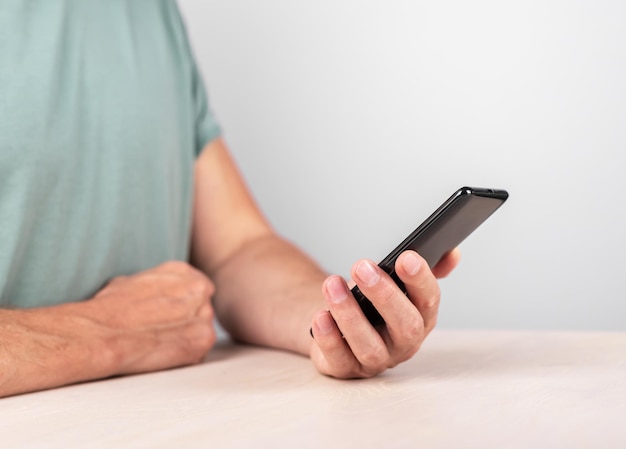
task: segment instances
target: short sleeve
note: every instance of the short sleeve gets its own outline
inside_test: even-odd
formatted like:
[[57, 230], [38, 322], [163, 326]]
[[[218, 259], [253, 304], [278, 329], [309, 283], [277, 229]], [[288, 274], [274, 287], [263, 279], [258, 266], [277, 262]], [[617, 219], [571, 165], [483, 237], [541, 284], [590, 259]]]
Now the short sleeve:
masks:
[[195, 132], [195, 153], [197, 157], [206, 145], [220, 136], [222, 132], [219, 124], [213, 112], [210, 107], [207, 94], [201, 74], [198, 69], [195, 61], [192, 61], [193, 65], [193, 78], [192, 83], [194, 108]]

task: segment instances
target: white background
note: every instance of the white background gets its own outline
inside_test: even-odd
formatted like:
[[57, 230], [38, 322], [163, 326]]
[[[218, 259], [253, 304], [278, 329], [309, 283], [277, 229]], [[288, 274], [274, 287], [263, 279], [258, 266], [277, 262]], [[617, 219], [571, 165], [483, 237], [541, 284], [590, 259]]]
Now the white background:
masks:
[[214, 109], [229, 144], [257, 200], [277, 230], [312, 254], [328, 271], [345, 275], [356, 258], [368, 257], [378, 261], [458, 187], [468, 185], [508, 189], [509, 201], [462, 245], [463, 259], [457, 271], [442, 283], [441, 327], [626, 330], [626, 295], [623, 290], [626, 247], [624, 180], [626, 127], [626, 3], [618, 1], [467, 1], [321, 0], [207, 1], [181, 0], [180, 4]]

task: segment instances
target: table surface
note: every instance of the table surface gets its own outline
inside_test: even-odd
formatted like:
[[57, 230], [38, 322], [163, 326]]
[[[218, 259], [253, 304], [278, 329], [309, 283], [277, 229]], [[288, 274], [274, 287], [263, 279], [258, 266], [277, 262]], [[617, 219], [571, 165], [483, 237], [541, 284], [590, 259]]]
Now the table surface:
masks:
[[342, 381], [318, 375], [308, 359], [288, 353], [221, 342], [211, 352], [204, 364], [151, 374], [114, 378], [0, 400], [0, 447], [4, 448], [257, 448], [529, 448], [626, 448], [626, 333], [586, 333], [435, 330], [415, 358], [374, 379]]

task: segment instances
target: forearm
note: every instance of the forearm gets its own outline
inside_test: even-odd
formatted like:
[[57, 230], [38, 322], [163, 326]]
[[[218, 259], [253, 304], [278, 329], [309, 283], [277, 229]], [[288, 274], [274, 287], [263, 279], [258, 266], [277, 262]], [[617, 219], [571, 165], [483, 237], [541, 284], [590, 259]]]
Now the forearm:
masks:
[[75, 311], [81, 304], [67, 304], [43, 309], [19, 310], [0, 310], [0, 397], [65, 385], [81, 381], [99, 378], [108, 375], [111, 363], [107, 356], [104, 336], [94, 331], [98, 325]]
[[213, 313], [209, 300], [213, 292], [213, 285], [210, 280], [186, 263], [172, 261], [133, 275], [114, 278], [90, 300], [50, 307], [26, 310], [0, 310], [0, 397], [118, 375], [154, 371], [192, 364], [201, 361], [214, 342]]
[[320, 267], [295, 246], [275, 235], [271, 234], [253, 240], [240, 249], [210, 274], [217, 286], [214, 305], [217, 316], [224, 328], [235, 338], [245, 342], [284, 349], [308, 355], [310, 350], [311, 340], [309, 331], [314, 313], [324, 307], [324, 300], [321, 291], [322, 282], [326, 276]]

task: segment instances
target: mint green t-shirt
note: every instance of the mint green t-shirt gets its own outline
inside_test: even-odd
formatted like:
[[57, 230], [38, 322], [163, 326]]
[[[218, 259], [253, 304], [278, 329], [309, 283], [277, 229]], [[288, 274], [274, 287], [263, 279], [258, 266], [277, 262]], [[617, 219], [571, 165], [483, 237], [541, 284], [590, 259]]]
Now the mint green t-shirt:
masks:
[[0, 307], [34, 307], [88, 299], [114, 276], [142, 271], [169, 259], [187, 260], [190, 239], [193, 164], [200, 150], [221, 132], [208, 106], [204, 88], [195, 64], [176, 3], [168, 0], [1, 0], [0, 5]]

